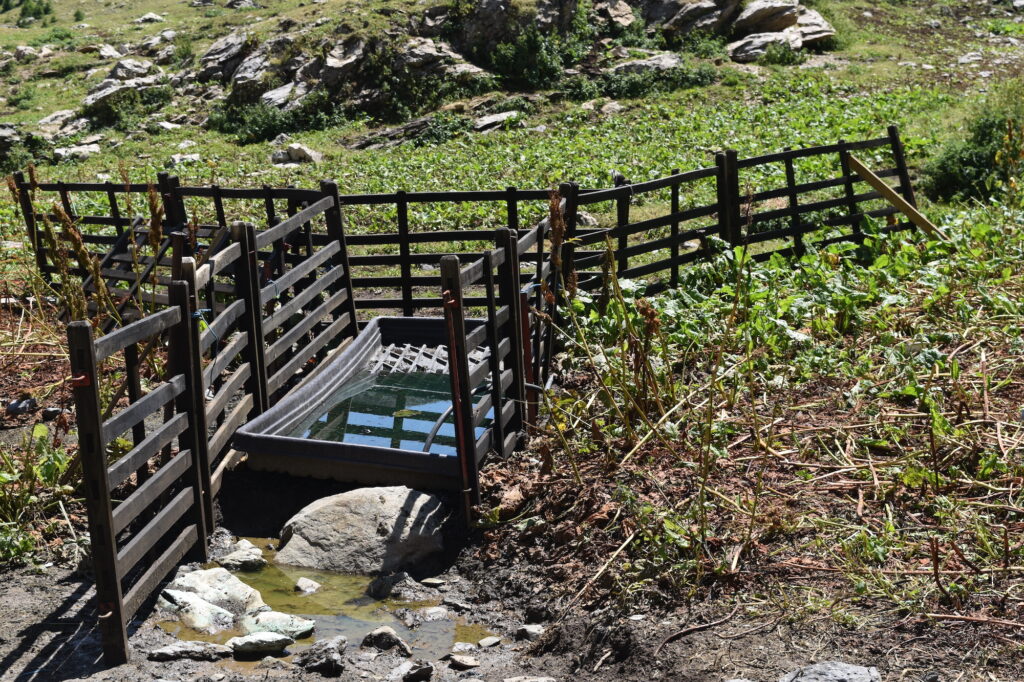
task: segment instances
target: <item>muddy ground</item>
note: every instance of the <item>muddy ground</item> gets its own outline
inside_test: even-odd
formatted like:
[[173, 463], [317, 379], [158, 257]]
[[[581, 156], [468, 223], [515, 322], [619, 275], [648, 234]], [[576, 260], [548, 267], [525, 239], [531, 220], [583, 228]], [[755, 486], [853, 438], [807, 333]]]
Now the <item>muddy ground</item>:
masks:
[[[424, 569], [447, 579], [442, 598], [469, 606], [463, 617], [503, 637], [502, 645], [472, 653], [482, 665], [471, 671], [454, 671], [446, 661], [435, 661], [435, 680], [503, 680], [519, 676], [546, 676], [561, 680], [706, 680], [718, 682], [740, 678], [768, 682], [810, 663], [834, 659], [879, 668], [884, 680], [1015, 680], [1024, 677], [1021, 659], [1009, 646], [969, 623], [934, 625], [894, 617], [886, 627], [863, 629], [837, 623], [827, 608], [813, 616], [790, 618], [757, 589], [668, 612], [617, 613], [611, 605], [560, 617], [542, 579], [515, 550], [497, 564], [483, 564], [474, 538], [465, 537], [444, 562]], [[145, 660], [148, 650], [174, 642], [173, 637], [157, 627], [153, 616], [132, 623], [132, 662], [109, 670], [102, 665], [92, 583], [87, 573], [61, 564], [7, 571], [0, 582], [0, 602], [6, 622], [0, 632], [0, 678], [7, 680], [205, 680], [324, 679], [283, 661], [202, 663], [189, 661], [158, 663]], [[222, 500], [222, 522], [238, 535], [273, 535], [289, 516], [311, 500], [343, 490], [340, 484], [245, 472], [244, 468], [230, 475]], [[347, 668], [341, 679], [388, 679], [405, 660], [392, 652], [373, 656], [351, 641], [346, 652]], [[547, 630], [537, 642], [515, 641], [516, 629], [529, 622], [541, 622]], [[262, 500], [259, 513], [253, 514], [252, 498]]]

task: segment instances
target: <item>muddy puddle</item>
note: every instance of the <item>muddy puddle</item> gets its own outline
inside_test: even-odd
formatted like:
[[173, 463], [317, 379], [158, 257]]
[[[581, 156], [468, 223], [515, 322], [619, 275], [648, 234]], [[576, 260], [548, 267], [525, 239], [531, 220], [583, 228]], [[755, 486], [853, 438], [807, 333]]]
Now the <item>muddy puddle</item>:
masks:
[[[372, 578], [274, 564], [276, 552], [268, 547], [278, 545], [274, 538], [245, 538], [261, 549], [269, 565], [258, 571], [231, 571], [243, 582], [259, 591], [264, 601], [272, 610], [299, 616], [317, 622], [312, 637], [299, 640], [287, 650], [292, 654], [298, 653], [319, 640], [345, 635], [351, 647], [357, 647], [367, 633], [383, 625], [389, 626], [413, 648], [413, 657], [436, 661], [451, 651], [455, 642], [475, 642], [493, 634], [484, 627], [461, 619], [429, 621], [410, 629], [394, 614], [397, 609], [420, 609], [439, 605], [440, 600], [418, 601], [376, 600], [365, 594]], [[157, 624], [160, 628], [179, 639], [224, 643], [232, 637], [246, 634], [238, 630], [227, 630], [212, 634], [191, 630], [177, 621], [164, 621]], [[294, 590], [297, 580], [304, 577], [322, 584], [316, 592], [308, 594]], [[228, 662], [228, 667], [250, 668], [257, 663]]]

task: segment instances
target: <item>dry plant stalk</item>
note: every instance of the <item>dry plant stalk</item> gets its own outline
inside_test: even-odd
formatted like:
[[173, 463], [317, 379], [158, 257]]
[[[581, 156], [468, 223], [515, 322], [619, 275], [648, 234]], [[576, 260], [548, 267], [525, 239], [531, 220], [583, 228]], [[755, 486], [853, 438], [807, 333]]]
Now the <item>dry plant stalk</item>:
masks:
[[[88, 272], [95, 289], [97, 300], [108, 309], [112, 317], [120, 322], [120, 317], [117, 306], [107, 286], [100, 268], [99, 260], [87, 250], [81, 233], [74, 221], [56, 202], [53, 206], [54, 213], [62, 223], [63, 235], [72, 248], [81, 267]], [[65, 278], [62, 282], [62, 287], [66, 292], [71, 287]], [[84, 300], [85, 291], [80, 291], [82, 295]]]

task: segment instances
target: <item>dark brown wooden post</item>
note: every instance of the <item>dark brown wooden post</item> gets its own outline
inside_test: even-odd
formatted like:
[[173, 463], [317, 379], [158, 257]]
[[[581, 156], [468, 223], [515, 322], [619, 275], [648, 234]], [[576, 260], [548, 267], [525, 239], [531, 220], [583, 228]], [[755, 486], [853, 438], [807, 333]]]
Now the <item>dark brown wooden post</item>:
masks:
[[115, 185], [108, 181], [104, 183], [106, 191], [111, 217], [115, 224], [116, 231], [119, 237], [123, 232], [125, 227], [122, 223], [120, 211], [116, 196]]
[[23, 172], [18, 171], [14, 175], [15, 184], [18, 190], [20, 207], [24, 219], [29, 240], [33, 249], [39, 274], [48, 283], [52, 283], [52, 278], [50, 273], [46, 271], [46, 259], [41, 241], [39, 237], [35, 211], [31, 195], [31, 186], [26, 182]]
[[[492, 252], [485, 252], [482, 257], [484, 266], [483, 278], [487, 305], [485, 324], [487, 328], [487, 343], [490, 349], [488, 362], [491, 375], [492, 423], [491, 427], [494, 437], [492, 441], [492, 449], [503, 456], [504, 452], [505, 429], [502, 420], [502, 409], [504, 402], [504, 395], [501, 384], [501, 359], [497, 356], [501, 335], [497, 320], [497, 310], [499, 305], [496, 289]], [[475, 349], [467, 348], [467, 354]], [[510, 317], [514, 311], [509, 309]]]
[[195, 261], [191, 258], [185, 258], [182, 263], [182, 281], [171, 282], [169, 289], [170, 305], [180, 307], [183, 321], [171, 331], [169, 353], [173, 375], [183, 375], [185, 379], [185, 390], [176, 400], [175, 411], [192, 413], [188, 427], [179, 440], [192, 450], [195, 473], [193, 484], [199, 529], [199, 543], [203, 557], [202, 561], [206, 561], [207, 533], [213, 531], [214, 522], [212, 485], [205, 398], [206, 388], [203, 378], [199, 328], [196, 314], [198, 297]]
[[170, 181], [170, 175], [166, 172], [158, 172], [157, 177], [157, 189], [164, 207], [164, 214], [163, 225], [164, 235], [169, 235], [177, 229], [175, 221], [176, 217], [175, 210], [171, 196]]
[[259, 270], [255, 245], [255, 230], [251, 224], [236, 222], [232, 224], [232, 239], [240, 244], [240, 256], [234, 272], [235, 280], [235, 295], [245, 300], [245, 310], [244, 328], [247, 338], [245, 353], [246, 359], [250, 364], [251, 374], [246, 384], [246, 390], [253, 396], [254, 414], [260, 414], [269, 408], [269, 399], [267, 393], [267, 379], [264, 354], [264, 341], [262, 319], [262, 306], [260, 302]]
[[507, 427], [509, 433], [523, 430], [526, 395], [526, 366], [529, 341], [528, 314], [526, 318], [527, 329], [522, 329], [524, 317], [522, 309], [523, 301], [521, 294], [517, 236], [515, 231], [499, 229], [496, 236], [496, 246], [505, 251], [505, 261], [499, 269], [499, 296], [500, 304], [509, 307], [509, 318], [504, 328], [510, 343], [509, 365], [512, 372], [511, 398], [515, 403], [515, 412]]
[[[678, 220], [673, 220], [670, 226], [672, 241], [671, 255], [672, 261], [672, 267], [670, 275], [670, 287], [677, 288], [679, 281], [679, 272], [680, 266], [679, 262], [680, 253], [679, 232], [680, 224]], [[671, 189], [670, 210], [673, 215], [679, 214], [680, 209], [680, 182], [673, 182]], [[673, 169], [670, 173], [674, 176], [680, 173], [679, 169]]]
[[104, 661], [110, 667], [128, 662], [127, 632], [123, 609], [121, 584], [118, 576], [116, 540], [113, 531], [113, 522], [99, 399], [97, 366], [92, 327], [88, 321], [74, 321], [67, 327], [73, 390], [77, 419], [79, 446], [79, 456], [81, 461], [96, 586], [99, 624], [101, 632]]
[[628, 236], [624, 231], [629, 222], [630, 204], [630, 198], [627, 194], [616, 199], [616, 214], [617, 218], [616, 222], [617, 228], [621, 231], [618, 240], [617, 266], [619, 275], [628, 268], [628, 257], [625, 251], [628, 246]]
[[[796, 187], [795, 169], [793, 159], [787, 155], [784, 162], [788, 194], [788, 201], [790, 210], [793, 211], [790, 221], [793, 232], [794, 250], [797, 256], [802, 256], [806, 251], [805, 245], [802, 238], [802, 221], [801, 217], [797, 212], [799, 204], [799, 199]], [[785, 148], [786, 152], [790, 151], [790, 148]]]
[[719, 232], [722, 239], [729, 242], [733, 247], [741, 245], [742, 241], [741, 210], [741, 200], [739, 190], [738, 161], [738, 153], [732, 149], [716, 154], [716, 164], [718, 168], [717, 182], [719, 211]]
[[558, 282], [558, 286], [568, 286], [574, 276], [575, 271], [574, 256], [578, 225], [578, 200], [579, 186], [574, 182], [560, 184], [560, 194], [565, 200], [564, 216], [565, 228], [564, 240], [561, 257], [562, 265], [562, 281]]
[[466, 337], [460, 264], [457, 256], [448, 255], [441, 257], [440, 266], [445, 318], [448, 331], [448, 356], [458, 454], [462, 484], [462, 491], [467, 521], [473, 517], [472, 507], [479, 503], [479, 485], [475, 445], [475, 430], [472, 423], [472, 403], [469, 385], [469, 366], [466, 345]]
[[841, 171], [843, 175], [844, 185], [844, 192], [847, 206], [848, 220], [854, 234], [859, 237], [862, 233], [861, 225], [861, 221], [857, 216], [859, 212], [858, 204], [855, 199], [854, 177], [850, 168], [848, 157], [849, 151], [847, 141], [842, 139], [838, 142]]
[[351, 337], [358, 335], [358, 322], [355, 299], [346, 240], [344, 230], [344, 214], [337, 184], [333, 181], [321, 181], [321, 190], [333, 199], [334, 205], [325, 215], [328, 235], [331, 239], [337, 241], [340, 247], [338, 254], [333, 259], [334, 265], [344, 268], [344, 275], [342, 280], [347, 291], [347, 299], [342, 308], [350, 315], [351, 323]]
[[888, 129], [888, 133], [901, 188], [901, 192], [903, 196], [913, 207], [917, 208], [916, 196], [914, 191], [906, 161], [904, 148], [897, 125], [891, 125]]
[[70, 194], [66, 187], [66, 183], [59, 181], [58, 183], [58, 191], [63, 209], [66, 214], [71, 220], [75, 219], [74, 209], [70, 199]]
[[517, 187], [511, 186], [506, 188], [506, 192], [507, 196], [506, 200], [507, 222], [507, 228], [516, 232], [519, 228], [519, 217], [518, 210]]
[[408, 208], [407, 196], [405, 191], [398, 191], [396, 200], [397, 216], [397, 223], [400, 257], [401, 286], [403, 307], [403, 315], [407, 317], [414, 315], [411, 280], [412, 274], [411, 253], [409, 239]]

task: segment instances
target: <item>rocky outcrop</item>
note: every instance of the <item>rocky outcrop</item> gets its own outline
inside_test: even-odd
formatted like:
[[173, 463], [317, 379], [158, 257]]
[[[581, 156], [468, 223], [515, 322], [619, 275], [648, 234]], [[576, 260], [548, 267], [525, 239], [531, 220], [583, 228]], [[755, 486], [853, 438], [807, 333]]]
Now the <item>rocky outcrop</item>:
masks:
[[326, 58], [321, 69], [320, 77], [325, 86], [332, 90], [337, 88], [343, 83], [350, 81], [357, 71], [366, 55], [367, 47], [366, 42], [360, 37], [350, 37], [340, 44], [331, 49]]
[[449, 516], [449, 511], [440, 497], [400, 486], [376, 488], [363, 488], [321, 499], [307, 506], [287, 522], [282, 532], [282, 543], [276, 559], [279, 563], [325, 570], [364, 574], [400, 571], [435, 556], [443, 550], [442, 526]]
[[121, 81], [125, 81], [148, 76], [154, 72], [155, 66], [151, 61], [131, 59], [120, 59], [113, 67], [109, 73], [108, 78]]
[[800, 49], [802, 45], [799, 35], [792, 32], [763, 33], [754, 34], [729, 44], [726, 48], [732, 60], [742, 63], [747, 63], [756, 61], [765, 55], [770, 45], [775, 44], [786, 46], [794, 50]]
[[736, 35], [742, 35], [754, 33], [769, 33], [782, 31], [796, 24], [802, 8], [795, 0], [754, 0], [747, 4], [733, 23], [732, 30]]
[[616, 65], [609, 70], [616, 74], [637, 74], [653, 72], [662, 72], [684, 66], [684, 62], [676, 53], [664, 52], [655, 54], [647, 58], [643, 59], [627, 61]]
[[604, 24], [622, 29], [627, 28], [633, 24], [636, 19], [631, 6], [623, 0], [599, 0], [593, 7], [594, 13]]
[[662, 29], [667, 36], [676, 37], [695, 31], [714, 33], [723, 31], [736, 12], [740, 4], [739, 0], [655, 0], [645, 7], [645, 17], [649, 23], [662, 24]]
[[92, 88], [82, 102], [83, 110], [87, 116], [96, 117], [103, 117], [109, 115], [114, 108], [115, 104], [123, 98], [144, 90], [155, 88], [161, 85], [160, 77], [156, 75], [137, 78], [131, 78], [127, 80], [120, 80], [109, 78], [102, 81]]
[[248, 37], [246, 33], [236, 32], [223, 37], [214, 42], [207, 51], [200, 59], [200, 69], [196, 77], [201, 81], [205, 81], [217, 79], [226, 80], [230, 79], [248, 52]]

